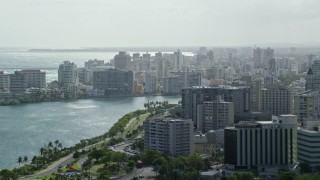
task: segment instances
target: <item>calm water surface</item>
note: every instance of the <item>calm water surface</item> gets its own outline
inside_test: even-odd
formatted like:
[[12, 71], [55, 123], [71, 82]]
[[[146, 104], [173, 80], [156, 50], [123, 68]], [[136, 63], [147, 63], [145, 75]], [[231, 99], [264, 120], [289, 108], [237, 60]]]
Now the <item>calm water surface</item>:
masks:
[[[50, 141], [59, 140], [66, 146], [71, 146], [83, 139], [93, 137], [104, 133], [121, 117], [127, 113], [135, 110], [144, 108], [143, 104], [149, 101], [159, 101], [168, 100], [172, 103], [176, 103], [180, 97], [159, 97], [143, 97], [113, 98], [100, 100], [98, 99], [91, 99], [66, 102], [52, 102], [22, 105], [20, 106], [8, 106], [6, 107], [0, 106], [0, 169], [7, 168], [13, 168], [19, 166], [16, 162], [19, 156], [28, 156], [30, 160], [35, 155], [39, 155], [39, 148]], [[29, 52], [25, 50], [16, 50], [0, 49], [0, 71], [12, 72], [16, 70], [25, 69], [39, 69], [46, 70], [47, 74], [47, 83], [57, 79], [57, 70], [60, 63], [66, 60], [74, 62], [80, 67], [84, 67], [84, 62], [90, 59], [101, 59], [108, 63], [118, 52]], [[192, 53], [184, 53], [187, 55], [192, 55]], [[149, 53], [154, 56], [154, 51]]]
[[49, 102], [16, 106], [0, 107], [0, 169], [7, 168], [13, 168], [19, 166], [16, 162], [19, 156], [28, 156], [30, 160], [34, 155], [38, 155], [40, 147], [49, 142], [58, 139], [66, 146], [71, 146], [83, 139], [93, 137], [107, 132], [112, 125], [121, 117], [127, 113], [139, 109], [143, 109], [146, 102], [151, 101], [162, 101], [167, 100], [171, 103], [177, 103], [180, 97], [168, 97], [157, 96], [153, 97], [133, 97], [119, 98], [97, 99], [89, 99], [66, 102]]

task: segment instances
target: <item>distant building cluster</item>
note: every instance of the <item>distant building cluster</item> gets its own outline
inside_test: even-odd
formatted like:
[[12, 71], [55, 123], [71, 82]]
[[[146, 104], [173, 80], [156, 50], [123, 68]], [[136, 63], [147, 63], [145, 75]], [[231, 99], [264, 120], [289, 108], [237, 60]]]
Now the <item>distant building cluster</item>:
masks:
[[318, 57], [305, 49], [300, 50], [296, 48], [283, 49], [261, 48], [213, 48], [209, 50], [202, 47], [193, 54], [188, 55], [179, 50], [171, 53], [164, 53], [146, 54], [119, 52], [109, 63], [102, 60], [89, 60], [80, 68], [72, 62], [68, 61], [62, 62], [58, 68], [58, 80], [46, 84], [46, 73], [41, 70], [23, 70], [8, 74], [0, 71], [0, 99], [30, 96], [43, 97], [42, 91], [53, 94], [65, 97], [91, 97], [161, 95], [181, 95], [181, 101], [174, 117], [155, 117], [144, 122], [144, 148], [177, 155], [197, 153], [208, 156], [217, 156], [224, 154], [227, 175], [239, 171], [250, 171], [255, 170], [261, 174], [267, 175], [276, 173], [280, 169], [295, 169], [299, 163], [307, 163], [314, 170], [320, 166], [319, 154], [320, 122], [320, 61]]
[[[185, 151], [181, 154], [197, 153], [208, 156], [216, 156], [220, 153], [224, 154], [225, 174], [227, 176], [236, 172], [250, 171], [255, 170], [262, 176], [275, 175], [280, 169], [297, 170], [301, 163], [309, 164], [312, 170], [316, 171], [320, 166], [318, 141], [320, 137], [320, 61], [316, 55], [305, 54], [302, 58], [303, 51], [299, 51], [295, 48], [275, 50], [271, 48], [244, 48], [240, 49], [226, 48], [216, 48], [209, 50], [203, 47], [198, 50], [193, 58], [181, 56], [179, 51], [171, 55], [172, 59], [165, 61], [163, 55], [157, 58], [162, 60], [161, 66], [156, 66], [156, 80], [160, 85], [164, 94], [171, 92], [181, 92], [181, 116], [177, 118], [169, 118], [172, 125], [183, 124], [172, 132], [169, 127], [162, 125], [169, 123], [168, 117], [147, 120], [144, 124], [145, 131], [144, 140], [146, 149], [153, 149], [163, 153], [170, 153], [180, 155], [176, 150], [166, 148], [176, 146], [177, 140], [183, 139], [190, 151]], [[179, 128], [185, 128], [185, 124], [192, 127], [192, 131], [185, 131], [181, 134]], [[163, 71], [163, 67], [169, 63], [172, 71]], [[162, 138], [175, 137], [176, 141]]]

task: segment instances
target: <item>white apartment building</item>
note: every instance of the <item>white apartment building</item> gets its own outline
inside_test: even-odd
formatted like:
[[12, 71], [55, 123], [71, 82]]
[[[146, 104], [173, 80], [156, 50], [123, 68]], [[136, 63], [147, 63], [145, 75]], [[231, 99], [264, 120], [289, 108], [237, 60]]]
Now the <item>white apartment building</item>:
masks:
[[217, 96], [214, 100], [210, 101], [206, 101], [201, 104], [197, 105], [198, 110], [197, 111], [197, 128], [198, 130], [203, 132], [204, 133], [208, 132], [212, 130], [222, 129], [228, 126], [232, 126], [234, 123], [234, 106], [233, 102], [227, 102], [221, 99], [221, 96]]
[[78, 79], [77, 67], [76, 64], [72, 63], [68, 61], [64, 61], [63, 63], [59, 65], [58, 74], [58, 80], [59, 84], [63, 87], [66, 87], [70, 85], [77, 85], [79, 80]]
[[273, 85], [275, 86], [268, 86], [268, 88], [263, 88], [262, 91], [262, 111], [271, 113], [272, 115], [287, 114], [291, 114], [292, 112], [292, 99], [291, 92], [288, 88], [277, 85]]
[[298, 121], [301, 122], [306, 118], [316, 117], [318, 114], [319, 109], [320, 111], [320, 94], [318, 90], [310, 90], [305, 92], [297, 94], [294, 97], [294, 112], [298, 117]]
[[24, 75], [25, 79], [25, 81], [27, 88], [46, 88], [46, 72], [42, 70], [23, 70], [19, 71]]
[[10, 75], [8, 74], [6, 74], [2, 71], [0, 71], [0, 91], [3, 92], [9, 92], [10, 86]]
[[162, 153], [169, 153], [173, 155], [188, 155], [193, 153], [193, 123], [190, 119], [186, 120], [182, 119], [176, 119], [169, 117], [158, 117], [144, 121], [144, 149], [149, 151], [149, 149], [158, 151]]
[[297, 162], [297, 120], [295, 115], [281, 115], [277, 116], [272, 116], [272, 121], [245, 122], [241, 122], [232, 127], [225, 128], [225, 163], [228, 164], [230, 169], [239, 170], [239, 169], [246, 170], [256, 169], [260, 172], [265, 173], [276, 173], [278, 169], [287, 168]]
[[320, 166], [320, 158], [319, 154], [320, 150], [320, 130], [319, 132], [320, 124], [320, 120], [315, 120], [317, 121], [308, 121], [304, 123], [304, 127], [300, 127], [297, 129], [297, 133], [298, 153], [298, 159], [299, 163], [303, 163], [304, 162], [310, 164], [311, 168], [315, 168]]

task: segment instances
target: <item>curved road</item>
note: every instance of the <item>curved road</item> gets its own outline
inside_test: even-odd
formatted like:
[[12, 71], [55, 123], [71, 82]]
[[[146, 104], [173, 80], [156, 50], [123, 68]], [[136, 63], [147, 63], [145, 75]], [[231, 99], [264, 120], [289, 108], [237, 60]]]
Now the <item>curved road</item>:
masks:
[[39, 177], [45, 176], [53, 173], [56, 172], [60, 165], [63, 166], [65, 166], [72, 163], [72, 162], [76, 160], [73, 157], [73, 153], [72, 153], [67, 156], [62, 158], [55, 162], [45, 169], [33, 175], [31, 175], [19, 178], [18, 180], [30, 180], [35, 179]]
[[[18, 180], [30, 180], [35, 179], [39, 177], [45, 176], [53, 173], [57, 171], [60, 165], [63, 166], [69, 165], [70, 164], [76, 160], [73, 157], [73, 155], [74, 153], [69, 154], [69, 155], [62, 158], [55, 162], [45, 169], [35, 174], [31, 175], [30, 175], [23, 177], [18, 178]], [[87, 150], [102, 143], [103, 143], [109, 139], [108, 137], [105, 141], [102, 141], [98, 143], [91, 145], [88, 146], [82, 149], [81, 149], [77, 151]]]

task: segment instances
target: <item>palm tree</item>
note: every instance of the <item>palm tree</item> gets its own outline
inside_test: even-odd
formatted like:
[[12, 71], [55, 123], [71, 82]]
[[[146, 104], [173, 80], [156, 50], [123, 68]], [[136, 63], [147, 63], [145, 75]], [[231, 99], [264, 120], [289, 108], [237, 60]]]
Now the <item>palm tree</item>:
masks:
[[51, 148], [53, 147], [53, 143], [51, 141], [48, 143], [48, 147], [52, 147]]
[[20, 156], [17, 161], [19, 163], [19, 167], [20, 165], [23, 161], [22, 157]]
[[40, 149], [40, 155], [43, 156], [45, 151], [45, 150], [42, 146]]
[[60, 140], [55, 140], [54, 143], [56, 147], [57, 147], [60, 142], [58, 141]]
[[25, 164], [28, 162], [28, 157], [26, 156], [24, 156], [23, 161]]

